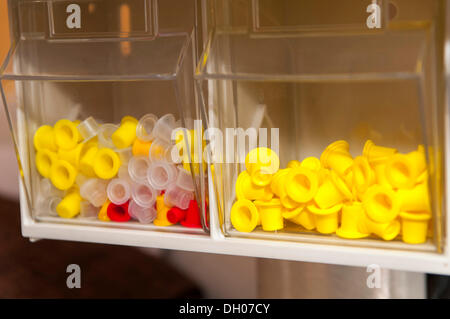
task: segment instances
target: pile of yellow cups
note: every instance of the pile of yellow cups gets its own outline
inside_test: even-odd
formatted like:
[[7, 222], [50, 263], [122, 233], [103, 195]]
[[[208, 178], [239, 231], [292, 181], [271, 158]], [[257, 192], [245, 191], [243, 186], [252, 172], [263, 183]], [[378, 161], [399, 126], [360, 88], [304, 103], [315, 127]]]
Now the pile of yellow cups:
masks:
[[362, 156], [351, 157], [348, 142], [341, 140], [331, 144], [324, 150], [319, 159], [315, 157], [309, 157], [301, 161], [290, 161], [285, 169], [279, 169], [279, 158], [275, 152], [267, 148], [256, 148], [248, 153], [246, 159], [246, 170], [240, 173], [236, 182], [236, 200], [231, 210], [231, 221], [236, 230], [243, 232], [250, 232], [260, 225], [264, 231], [275, 231], [283, 229], [288, 221], [296, 224], [307, 230], [314, 230], [323, 234], [335, 234], [341, 238], [356, 239], [374, 235], [384, 240], [391, 240], [401, 234], [404, 242], [414, 244], [422, 243], [426, 241], [431, 213], [427, 181], [428, 175], [424, 149], [421, 144], [416, 150], [406, 154], [398, 153], [397, 149], [375, 145], [370, 139], [365, 143]]

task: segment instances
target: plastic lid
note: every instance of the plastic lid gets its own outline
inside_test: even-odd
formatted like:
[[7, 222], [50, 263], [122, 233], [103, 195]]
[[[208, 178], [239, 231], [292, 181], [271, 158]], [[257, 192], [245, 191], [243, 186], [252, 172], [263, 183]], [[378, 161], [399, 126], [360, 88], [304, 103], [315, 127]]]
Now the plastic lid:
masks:
[[178, 167], [178, 174], [176, 180], [176, 185], [184, 190], [191, 192], [195, 191], [194, 190], [194, 186], [191, 173], [184, 169], [180, 167], [179, 169]]
[[302, 167], [298, 167], [290, 170], [284, 182], [287, 193], [290, 198], [295, 201], [301, 203], [305, 203], [310, 201], [314, 197], [317, 192], [319, 185], [319, 181], [317, 173], [309, 169]]
[[127, 148], [119, 149], [116, 150], [117, 155], [118, 154], [122, 164], [127, 164], [132, 157], [133, 157], [132, 148], [130, 147]]
[[160, 139], [166, 142], [166, 143], [170, 143], [171, 142], [171, 138], [172, 132], [176, 127], [176, 122], [175, 118], [173, 114], [167, 114], [163, 116], [156, 122], [152, 133], [155, 139]]
[[139, 222], [144, 224], [148, 224], [152, 223], [155, 219], [157, 215], [157, 212], [154, 206], [148, 207], [143, 207], [138, 205], [134, 200], [130, 200], [128, 208], [128, 212], [130, 216], [134, 219], [138, 220]]
[[147, 184], [133, 184], [131, 190], [132, 194], [132, 198], [139, 206], [144, 207], [149, 207], [153, 206], [156, 200], [157, 195], [158, 195], [157, 191]]
[[100, 148], [97, 152], [93, 161], [93, 170], [97, 176], [103, 179], [110, 179], [116, 176], [119, 168], [121, 164], [120, 158], [116, 152], [109, 148]]
[[107, 208], [107, 214], [108, 218], [112, 221], [119, 222], [126, 222], [131, 218], [129, 214], [128, 203], [129, 205], [128, 201], [120, 205], [117, 205], [113, 203], [109, 204]]
[[94, 206], [90, 202], [86, 201], [82, 201], [80, 204], [80, 217], [87, 218], [97, 218], [99, 212], [99, 208]]
[[137, 157], [132, 157], [129, 162], [128, 165], [128, 170], [130, 178], [134, 181], [138, 183], [145, 183], [147, 180], [147, 172], [150, 165], [150, 162], [147, 157], [143, 156], [139, 156]]
[[80, 123], [77, 127], [80, 134], [84, 141], [90, 140], [90, 139], [94, 137], [98, 134], [100, 129], [100, 125], [97, 122], [93, 117], [88, 117], [88, 118]]
[[48, 125], [41, 125], [36, 131], [33, 138], [33, 142], [36, 149], [36, 150], [47, 149], [48, 149], [55, 152], [59, 149], [58, 148], [56, 144], [56, 141], [53, 127]]
[[185, 219], [187, 212], [187, 210], [184, 210], [177, 207], [173, 207], [169, 209], [167, 213], [167, 220], [173, 224], [175, 224]]
[[71, 164], [67, 162], [62, 160], [58, 160], [51, 166], [50, 177], [51, 181], [55, 187], [61, 190], [66, 190], [72, 187], [75, 181], [77, 175], [77, 171]]
[[146, 141], [150, 141], [154, 139], [153, 132], [154, 127], [158, 120], [157, 116], [153, 114], [145, 114], [139, 121], [137, 125], [136, 131], [136, 135], [139, 140]]
[[121, 149], [131, 147], [133, 143], [136, 138], [136, 129], [138, 120], [131, 116], [124, 116], [121, 121], [120, 127], [112, 134], [111, 138], [113, 143], [117, 149]]
[[37, 211], [37, 215], [40, 216], [45, 216], [47, 215], [53, 217], [57, 217], [58, 215], [56, 208], [61, 201], [62, 201], [62, 197], [56, 196], [52, 196], [46, 198], [42, 197], [38, 199]]
[[279, 158], [276, 152], [269, 148], [261, 147], [252, 149], [246, 156], [245, 161], [246, 168], [252, 176], [253, 171], [265, 168], [264, 173], [267, 174], [275, 174], [279, 169], [280, 163]]
[[62, 191], [54, 187], [50, 180], [47, 178], [42, 178], [39, 184], [39, 195], [43, 198], [47, 198], [53, 196], [60, 197], [61, 199], [64, 195], [64, 191]]
[[40, 175], [44, 177], [49, 177], [51, 172], [51, 168], [54, 163], [58, 161], [58, 155], [54, 152], [51, 151], [47, 149], [41, 149], [43, 150], [38, 150], [36, 153], [35, 160], [36, 168]]
[[154, 188], [158, 190], [163, 190], [167, 188], [171, 184], [176, 181], [177, 177], [178, 171], [175, 165], [167, 162], [158, 160], [151, 163], [149, 168], [147, 172], [147, 178], [150, 185]]
[[256, 227], [258, 223], [259, 215], [258, 211], [254, 203], [250, 201], [245, 199], [237, 200], [233, 205], [231, 209], [230, 217], [232, 225], [240, 232], [249, 232], [253, 231]]
[[98, 139], [99, 147], [114, 148], [115, 148], [114, 144], [112, 140], [112, 134], [120, 127], [117, 125], [109, 123], [101, 125], [98, 134]]
[[66, 150], [70, 150], [76, 147], [80, 137], [79, 132], [75, 123], [67, 119], [61, 119], [55, 123], [54, 128], [54, 134], [56, 143], [59, 148]]
[[82, 185], [90, 179], [89, 177], [83, 174], [79, 173], [80, 174], [77, 174], [75, 182], [78, 186], [81, 186]]
[[129, 182], [130, 184], [132, 181], [128, 171], [128, 166], [126, 163], [125, 165], [121, 165], [118, 171], [118, 173], [117, 175], [119, 179], [123, 179]]
[[116, 179], [111, 180], [108, 185], [107, 188], [107, 195], [109, 200], [113, 203], [117, 205], [121, 205], [128, 201], [130, 199], [131, 193], [131, 189], [130, 184], [126, 180], [118, 178], [114, 178]]
[[81, 113], [82, 107], [83, 106], [79, 103], [74, 104], [70, 105], [70, 109], [65, 112], [65, 115], [66, 119], [73, 121], [77, 121], [77, 120]]
[[150, 161], [163, 160], [170, 162], [172, 162], [171, 153], [172, 144], [169, 143], [163, 140], [158, 138], [153, 141], [150, 147], [149, 153], [149, 157]]
[[187, 209], [189, 206], [190, 201], [194, 199], [194, 194], [191, 192], [186, 190], [179, 187], [175, 184], [173, 184], [169, 186], [169, 188], [165, 191], [164, 196], [164, 203], [168, 206], [173, 207], [171, 206], [175, 206], [181, 209]]
[[184, 220], [181, 221], [181, 225], [185, 227], [194, 228], [201, 228], [202, 226], [201, 219], [201, 215], [199, 209], [199, 207], [197, 201], [193, 200], [191, 200], [189, 204], [189, 208], [187, 210], [186, 216]]
[[363, 202], [364, 207], [366, 211], [368, 217], [375, 222], [380, 223], [388, 223], [396, 219], [400, 211], [400, 200], [395, 192], [389, 187], [381, 185], [373, 185], [368, 189], [364, 195]]

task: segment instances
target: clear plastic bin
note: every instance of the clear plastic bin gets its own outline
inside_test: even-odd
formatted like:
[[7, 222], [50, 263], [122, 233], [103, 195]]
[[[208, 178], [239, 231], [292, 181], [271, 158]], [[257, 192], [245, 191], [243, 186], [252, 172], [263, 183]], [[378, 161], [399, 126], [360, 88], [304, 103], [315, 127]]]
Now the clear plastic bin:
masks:
[[[96, 0], [84, 1], [53, 1], [21, 0], [9, 2], [13, 39], [12, 48], [0, 71], [2, 94], [10, 120], [28, 203], [24, 203], [35, 221], [194, 233], [203, 233], [205, 219], [202, 215], [187, 227], [167, 222], [167, 210], [170, 206], [160, 189], [156, 190], [147, 182], [147, 169], [142, 165], [149, 162], [149, 147], [155, 157], [168, 159], [169, 152], [163, 147], [175, 148], [171, 128], [185, 127], [196, 118], [193, 72], [196, 54], [194, 32], [194, 2], [145, 0], [109, 1]], [[189, 198], [193, 198], [198, 189], [189, 188]], [[114, 210], [105, 204], [107, 196], [114, 204]], [[159, 127], [157, 134], [152, 128], [157, 119]], [[131, 198], [130, 213], [125, 214], [127, 204]], [[189, 167], [179, 168], [189, 175]], [[198, 185], [198, 178], [193, 178], [194, 186]], [[131, 176], [130, 172], [137, 172], [138, 176]], [[60, 206], [67, 199], [66, 205]]]
[[[211, 166], [214, 195], [218, 206], [212, 208], [219, 217], [221, 231], [226, 236], [303, 242], [441, 252], [445, 233], [444, 178], [443, 160], [445, 151], [444, 121], [445, 109], [444, 88], [439, 84], [442, 78], [444, 9], [442, 1], [324, 1], [219, 0], [207, 2], [203, 11], [209, 13], [203, 22], [208, 28], [205, 50], [196, 70], [197, 87], [200, 93], [200, 106], [208, 120], [208, 128], [221, 130], [223, 136], [222, 145], [212, 142], [216, 150]], [[409, 186], [383, 185], [391, 190], [378, 194], [376, 186], [384, 183], [375, 173], [375, 163], [368, 158], [371, 145], [393, 148], [399, 153], [419, 152], [425, 162], [419, 172], [429, 172]], [[284, 204], [283, 196], [272, 190], [278, 167], [268, 175], [269, 184], [263, 182], [257, 187], [248, 165], [244, 163], [245, 156], [257, 145], [248, 145], [249, 128], [254, 128], [260, 144], [276, 151], [280, 162], [279, 169], [298, 166], [306, 157], [317, 157], [302, 163], [302, 167], [318, 176], [316, 186], [303, 170], [290, 171], [291, 180], [281, 179], [277, 186], [286, 193], [288, 180], [292, 186], [287, 203], [297, 195], [295, 204]], [[350, 206], [355, 202], [363, 202], [363, 212], [353, 221], [349, 217], [344, 222], [342, 207], [335, 207], [335, 225], [328, 230], [323, 217], [331, 194], [325, 192], [322, 200], [314, 195], [304, 195], [310, 190], [332, 180], [327, 174], [333, 175], [333, 187], [342, 182], [349, 191], [336, 205]], [[368, 186], [373, 187], [375, 204], [395, 209], [394, 217], [385, 219], [384, 215], [377, 220], [377, 208], [368, 214], [363, 198], [368, 197], [366, 188], [358, 194], [354, 191], [354, 178], [346, 173], [362, 174], [368, 179], [363, 168], [355, 173], [357, 156], [360, 165], [375, 176]], [[420, 196], [430, 196], [425, 215], [408, 205], [403, 188], [410, 190], [421, 184]], [[345, 172], [322, 156], [326, 147], [336, 141], [341, 141], [327, 150], [331, 154], [343, 153], [351, 160]], [[337, 229], [352, 228], [352, 221], [354, 230], [362, 236], [341, 236], [336, 234]], [[236, 134], [227, 140], [226, 128], [242, 128], [241, 145]], [[296, 222], [294, 208], [307, 213], [310, 221]], [[393, 223], [389, 236], [378, 228], [388, 220]], [[417, 221], [423, 235], [409, 229], [410, 220]], [[329, 169], [322, 179], [313, 166]], [[240, 214], [240, 222], [233, 223], [232, 207]], [[414, 245], [402, 241], [413, 242], [408, 235], [424, 237]], [[267, 144], [263, 143], [260, 128], [267, 129]], [[251, 200], [234, 207], [237, 197]], [[236, 190], [237, 176], [242, 176], [242, 189]], [[401, 196], [400, 206], [388, 201]], [[263, 185], [269, 186], [268, 197], [264, 198]], [[393, 160], [390, 168], [401, 170]], [[390, 159], [389, 149], [380, 149]], [[241, 175], [246, 169], [251, 177]]]

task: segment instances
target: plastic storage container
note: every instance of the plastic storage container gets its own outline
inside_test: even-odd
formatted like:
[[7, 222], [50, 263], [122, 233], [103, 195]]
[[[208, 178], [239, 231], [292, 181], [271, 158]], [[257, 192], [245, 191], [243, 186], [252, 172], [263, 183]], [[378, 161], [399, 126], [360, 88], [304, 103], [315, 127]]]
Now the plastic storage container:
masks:
[[[448, 139], [448, 104], [450, 53], [450, 1], [395, 0], [384, 2], [374, 1], [200, 0], [194, 2], [182, 0], [146, 1], [15, 1], [9, 0], [14, 44], [8, 59], [1, 70], [2, 97], [8, 109], [21, 166], [21, 212], [22, 234], [32, 240], [42, 238], [81, 241], [359, 266], [374, 266], [421, 272], [450, 274], [450, 258], [447, 210], [448, 188], [443, 186], [447, 179]], [[203, 151], [220, 149], [220, 141], [225, 147], [226, 128], [270, 128], [279, 128], [278, 158], [282, 169], [295, 168], [289, 179], [299, 183], [288, 192], [296, 199], [311, 196], [315, 188], [304, 182], [314, 169], [321, 166], [319, 158], [327, 146], [336, 141], [324, 154], [340, 163], [330, 174], [338, 175], [326, 185], [338, 181], [349, 162], [346, 141], [356, 170], [358, 191], [363, 193], [364, 179], [374, 169], [358, 156], [373, 158], [379, 150], [392, 155], [391, 147], [402, 153], [416, 151], [425, 156], [430, 175], [420, 175], [418, 194], [424, 194], [423, 183], [427, 178], [431, 210], [423, 214], [406, 210], [393, 219], [408, 222], [400, 228], [424, 232], [424, 224], [431, 228], [422, 244], [402, 243], [402, 235], [391, 238], [398, 230], [398, 223], [384, 227], [383, 219], [393, 216], [369, 209], [371, 223], [358, 223], [354, 216], [361, 215], [361, 201], [344, 201], [311, 219], [297, 213], [301, 205], [279, 215], [279, 203], [290, 204], [284, 188], [288, 183], [282, 178], [272, 187], [249, 187], [256, 183], [271, 183], [270, 165], [244, 165], [245, 156], [255, 145], [238, 151], [228, 149], [222, 153], [231, 162], [223, 163], [216, 156], [205, 171]], [[78, 218], [62, 219], [57, 208], [65, 194], [37, 172], [32, 134], [43, 124], [53, 126], [61, 117], [76, 118], [73, 114], [81, 114], [78, 120], [87, 120], [78, 130], [88, 138], [97, 126], [90, 117], [103, 127], [97, 139], [99, 144], [114, 149], [112, 137], [126, 114], [142, 120], [135, 133], [141, 142], [134, 147], [115, 150], [121, 162], [113, 184], [106, 185], [115, 203], [95, 207], [105, 196], [103, 179], [76, 177], [76, 183], [84, 187]], [[160, 165], [168, 157], [166, 137], [150, 132], [151, 127], [178, 125], [189, 128], [189, 134], [177, 136], [177, 142], [188, 136], [195, 139], [194, 150], [181, 155], [195, 159], [182, 167], [194, 174], [193, 184], [198, 204], [183, 194], [193, 186], [177, 175], [180, 165]], [[201, 56], [196, 72], [198, 94], [183, 98], [192, 81], [186, 74], [193, 56]], [[81, 5], [81, 30], [61, 28], [73, 12], [70, 4]], [[231, 212], [236, 202], [235, 184], [239, 175], [243, 186], [238, 193], [245, 198], [235, 206], [242, 223], [235, 229]], [[194, 19], [197, 23], [197, 48], [191, 56], [190, 40], [177, 41], [191, 31]], [[211, 140], [214, 130], [199, 132], [192, 120], [202, 118], [204, 129], [221, 128], [224, 139]], [[127, 189], [126, 185], [147, 167], [147, 185]], [[318, 196], [322, 207], [340, 200], [337, 192], [332, 196]], [[177, 182], [166, 199], [160, 189], [169, 182]], [[356, 226], [360, 233], [374, 232], [370, 237], [350, 239], [339, 236], [361, 236], [352, 230]], [[379, 205], [386, 207], [388, 192], [376, 195]], [[305, 228], [316, 218], [322, 220], [320, 227]], [[188, 209], [167, 206], [173, 199]], [[309, 212], [320, 212], [322, 208], [304, 205]], [[206, 237], [200, 228], [202, 224], [211, 230]], [[132, 155], [148, 153], [151, 161]], [[337, 215], [340, 230], [333, 233]], [[35, 197], [38, 191], [49, 195], [44, 198]], [[208, 207], [212, 212], [206, 219], [203, 211]], [[68, 199], [79, 200], [76, 191]], [[405, 195], [397, 186], [393, 192]], [[378, 186], [368, 193], [378, 194]], [[155, 198], [156, 205], [145, 208]], [[418, 242], [416, 235], [407, 240]], [[105, 222], [111, 215], [116, 221]], [[110, 163], [105, 153], [104, 165]], [[155, 116], [162, 121], [156, 126]], [[150, 146], [146, 139], [154, 139]]]
[[[2, 93], [10, 119], [23, 179], [22, 216], [31, 223], [58, 223], [167, 231], [203, 234], [202, 224], [189, 228], [182, 226], [155, 222], [167, 219], [167, 207], [157, 197], [164, 198], [163, 189], [154, 189], [148, 182], [147, 169], [151, 160], [150, 151], [153, 145], [155, 154], [171, 154], [171, 149], [177, 149], [172, 130], [192, 122], [196, 116], [193, 74], [195, 60], [194, 15], [194, 2], [145, 0], [109, 1], [47, 1], [22, 0], [8, 2], [14, 41], [9, 54], [1, 69]], [[189, 176], [190, 172], [182, 168], [182, 163], [170, 163]], [[154, 147], [158, 140], [164, 139], [164, 146]]]
[[[442, 79], [445, 10], [441, 1], [279, 1], [263, 0], [247, 1], [207, 1], [204, 11], [208, 13], [203, 23], [209, 27], [204, 52], [196, 71], [201, 106], [208, 119], [208, 128], [222, 131], [221, 144], [211, 139], [213, 187], [210, 192], [218, 206], [211, 207], [219, 217], [221, 232], [227, 237], [292, 241], [308, 243], [388, 248], [442, 253], [445, 239], [444, 171], [446, 101]], [[255, 155], [253, 163], [248, 161], [250, 155]]]

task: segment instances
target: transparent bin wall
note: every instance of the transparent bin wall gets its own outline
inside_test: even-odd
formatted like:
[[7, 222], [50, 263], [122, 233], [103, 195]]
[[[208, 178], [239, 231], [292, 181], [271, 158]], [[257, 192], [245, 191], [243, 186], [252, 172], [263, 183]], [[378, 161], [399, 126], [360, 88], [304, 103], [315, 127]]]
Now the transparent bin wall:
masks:
[[[178, 127], [185, 127], [196, 118], [195, 100], [193, 80], [194, 50], [194, 3], [180, 5], [179, 1], [164, 1], [161, 5], [156, 1], [125, 1], [80, 1], [76, 3], [81, 8], [81, 28], [68, 29], [65, 24], [71, 12], [65, 9], [74, 2], [62, 1], [11, 1], [9, 5], [12, 18], [14, 39], [11, 51], [1, 70], [1, 87], [17, 148], [32, 216], [42, 221], [69, 222], [106, 225], [95, 218], [76, 218], [72, 220], [50, 216], [49, 210], [44, 209], [39, 200], [43, 197], [42, 178], [36, 168], [33, 138], [37, 129], [43, 125], [53, 126], [59, 119], [82, 120], [92, 116], [99, 124], [110, 123], [119, 124], [123, 117], [129, 115], [139, 120], [145, 114], [152, 113], [159, 118], [167, 114], [174, 114]], [[130, 222], [128, 227], [200, 233], [203, 227], [188, 228], [178, 225], [170, 227], [159, 227]], [[176, 8], [184, 8], [185, 15], [177, 20]], [[201, 202], [196, 186], [194, 194]], [[194, 178], [194, 185], [198, 186], [198, 178]], [[119, 223], [108, 223], [107, 225], [119, 225]]]
[[[428, 181], [432, 211], [432, 221], [427, 242], [421, 245], [408, 245], [401, 242], [401, 233], [393, 242], [384, 242], [376, 239], [344, 240], [334, 235], [328, 236], [309, 231], [288, 221], [282, 231], [264, 232], [260, 226], [250, 233], [238, 232], [230, 222], [230, 210], [236, 199], [235, 184], [237, 177], [245, 168], [239, 153], [234, 148], [233, 163], [214, 162], [214, 183], [222, 229], [225, 235], [286, 240], [339, 243], [345, 245], [363, 245], [435, 251], [440, 251], [444, 219], [443, 202], [443, 119], [445, 110], [437, 80], [441, 76], [437, 68], [441, 63], [442, 41], [440, 31], [442, 16], [438, 15], [441, 3], [433, 0], [426, 5], [417, 1], [409, 2], [410, 6], [404, 1], [379, 2], [382, 17], [387, 14], [379, 29], [367, 29], [366, 22], [369, 13], [342, 10], [336, 2], [328, 1], [313, 3], [306, 1], [229, 1], [209, 3], [209, 41], [196, 72], [204, 113], [208, 115], [208, 127], [221, 129], [225, 137], [226, 128], [267, 128], [269, 145], [271, 128], [279, 128], [279, 146], [280, 168], [285, 168], [288, 162], [312, 156], [319, 157], [326, 146], [335, 141], [344, 139], [349, 142], [351, 156], [361, 155], [365, 141], [369, 139], [378, 145], [397, 148], [399, 152], [406, 153], [416, 150], [420, 144], [425, 146], [430, 176]], [[344, 7], [353, 3], [356, 11], [366, 7], [371, 3], [344, 1]], [[306, 10], [301, 17], [295, 16], [293, 7]], [[329, 15], [330, 11], [321, 11], [322, 6], [336, 9], [334, 17]], [[223, 148], [223, 161], [228, 151]], [[262, 28], [261, 21], [265, 21], [266, 27]]]

